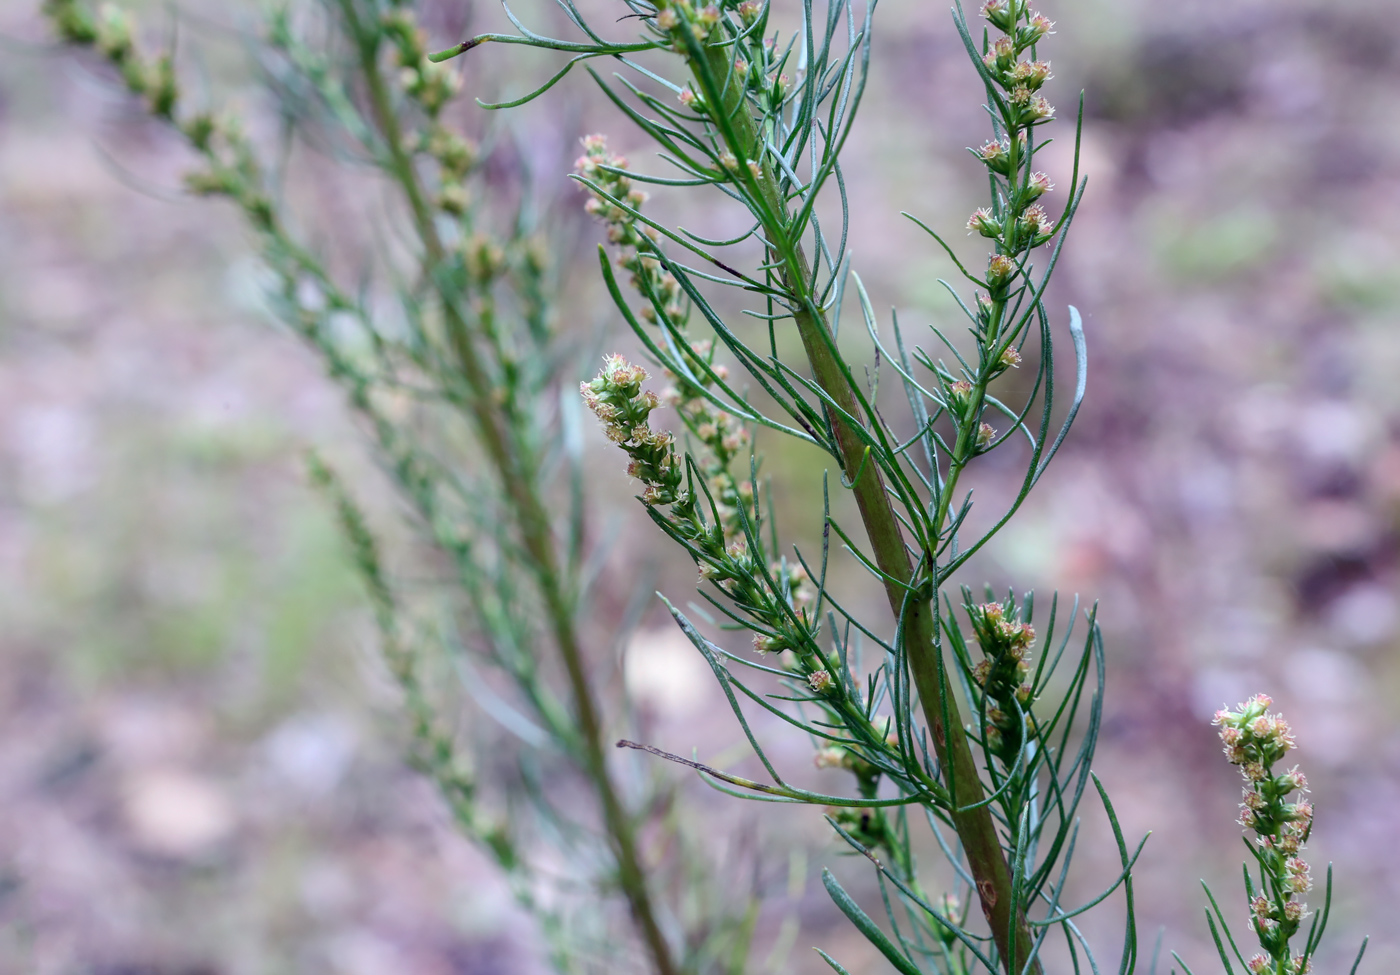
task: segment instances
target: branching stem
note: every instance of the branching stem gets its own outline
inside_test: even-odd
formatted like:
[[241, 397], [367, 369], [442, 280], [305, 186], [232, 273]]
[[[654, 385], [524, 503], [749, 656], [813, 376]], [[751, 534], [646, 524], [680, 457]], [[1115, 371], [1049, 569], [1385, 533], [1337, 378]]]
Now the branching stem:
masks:
[[[878, 568], [894, 581], [884, 585], [891, 610], [902, 623], [908, 660], [951, 797], [953, 823], [961, 841], [982, 907], [1008, 975], [1018, 970], [1032, 951], [1033, 940], [1021, 908], [1013, 918], [1012, 882], [990, 807], [982, 804], [985, 794], [953, 692], [940, 664], [941, 645], [934, 592], [925, 597], [907, 599], [907, 588], [917, 583], [916, 567], [911, 563], [900, 524], [878, 467], [867, 464], [852, 488]], [[852, 418], [863, 415], [858, 399], [836, 356], [834, 341], [826, 317], [808, 290], [812, 277], [807, 255], [786, 229], [787, 206], [770, 163], [762, 157], [760, 137], [739, 87], [731, 82], [716, 98], [718, 126], [739, 161], [762, 160], [762, 178], [745, 177], [765, 202], [764, 232], [769, 241], [782, 248], [783, 276], [798, 302], [794, 317], [814, 379], [839, 407]], [[696, 80], [702, 91], [729, 77], [730, 52], [726, 46], [703, 46], [703, 60], [690, 60]], [[851, 477], [860, 469], [866, 447], [858, 433], [844, 420], [833, 423], [844, 470]], [[951, 479], [941, 502], [945, 518], [952, 486]], [[1028, 972], [1039, 975], [1043, 970], [1037, 959]]]

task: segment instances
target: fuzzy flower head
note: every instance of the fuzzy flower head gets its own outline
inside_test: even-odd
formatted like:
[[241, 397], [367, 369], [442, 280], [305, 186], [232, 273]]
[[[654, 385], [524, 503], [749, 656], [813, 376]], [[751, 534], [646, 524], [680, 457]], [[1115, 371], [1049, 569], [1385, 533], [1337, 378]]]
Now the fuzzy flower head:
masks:
[[1016, 86], [1024, 86], [1033, 91], [1039, 88], [1052, 77], [1049, 62], [1045, 61], [1018, 61], [1006, 74], [1007, 81]]
[[1020, 247], [1029, 248], [1040, 246], [1050, 240], [1054, 227], [1054, 221], [1040, 204], [1032, 204], [1023, 211], [1017, 223], [1017, 243]]
[[949, 411], [960, 423], [969, 408], [974, 386], [967, 379], [961, 379], [946, 385], [946, 400]]
[[987, 0], [982, 5], [980, 13], [991, 25], [1003, 32], [1010, 32], [1014, 30], [1018, 21], [1025, 16], [1027, 5], [1026, 0]]
[[1026, 25], [1018, 33], [1018, 40], [1027, 46], [1036, 42], [1053, 32], [1054, 23], [1042, 14], [1033, 12]]
[[1005, 176], [1010, 175], [1011, 169], [1010, 143], [1005, 140], [989, 140], [979, 148], [971, 151], [992, 172]]
[[750, 26], [757, 20], [763, 9], [763, 4], [756, 0], [744, 0], [738, 5], [737, 12], [741, 21], [746, 26]]
[[966, 225], [968, 231], [978, 233], [982, 236], [995, 239], [1000, 237], [1002, 227], [996, 220], [988, 208], [979, 208], [973, 212]]
[[762, 655], [772, 652], [780, 652], [787, 648], [787, 643], [780, 636], [755, 633], [753, 640], [753, 644], [755, 651]]
[[1053, 190], [1054, 186], [1047, 174], [1043, 172], [1034, 172], [1026, 185], [1026, 193], [1029, 198], [1035, 199]]
[[1004, 288], [1007, 283], [1015, 276], [1017, 269], [1015, 260], [1007, 254], [996, 254], [989, 259], [987, 273], [987, 285], [993, 289]]

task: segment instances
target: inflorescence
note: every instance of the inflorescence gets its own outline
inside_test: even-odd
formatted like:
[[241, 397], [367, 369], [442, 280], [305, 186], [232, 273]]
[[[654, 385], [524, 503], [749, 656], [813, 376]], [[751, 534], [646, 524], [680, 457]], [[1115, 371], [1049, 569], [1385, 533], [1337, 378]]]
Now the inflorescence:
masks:
[[1250, 892], [1251, 924], [1264, 951], [1253, 956], [1246, 967], [1256, 975], [1303, 975], [1312, 968], [1307, 955], [1289, 955], [1289, 942], [1310, 912], [1301, 897], [1312, 888], [1308, 864], [1299, 856], [1312, 829], [1313, 807], [1306, 799], [1288, 800], [1293, 792], [1307, 792], [1307, 780], [1296, 766], [1283, 773], [1274, 768], [1296, 744], [1290, 726], [1282, 717], [1267, 710], [1273, 700], [1261, 693], [1238, 705], [1236, 710], [1221, 709], [1214, 716], [1228, 761], [1240, 767], [1245, 780], [1240, 825], [1254, 832], [1256, 841], [1253, 851], [1264, 875], [1264, 889]]

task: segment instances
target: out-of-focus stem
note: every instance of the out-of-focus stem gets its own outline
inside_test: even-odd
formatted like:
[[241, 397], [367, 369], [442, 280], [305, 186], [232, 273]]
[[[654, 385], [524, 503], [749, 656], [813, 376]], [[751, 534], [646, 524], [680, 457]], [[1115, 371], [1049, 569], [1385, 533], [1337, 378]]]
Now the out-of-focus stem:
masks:
[[[443, 308], [453, 349], [471, 394], [469, 408], [484, 449], [498, 473], [518, 526], [528, 562], [543, 601], [551, 633], [564, 665], [583, 747], [580, 759], [599, 797], [604, 823], [616, 860], [619, 881], [639, 935], [647, 946], [657, 975], [678, 975], [679, 970], [658, 922], [639, 854], [634, 827], [607, 766], [602, 725], [569, 600], [562, 583], [557, 550], [548, 513], [538, 493], [537, 467], [518, 448], [504, 428], [503, 417], [492, 407], [491, 380], [475, 346], [469, 323], [462, 317], [457, 303], [444, 297]], [[404, 190], [429, 267], [439, 267], [446, 253], [414, 164], [405, 146], [402, 132], [379, 67], [379, 36], [364, 29], [353, 0], [341, 0], [340, 6], [357, 46], [373, 119], [388, 150], [394, 176]]]
[[[896, 618], [902, 618], [907, 657], [951, 797], [951, 816], [965, 853], [983, 911], [1007, 971], [1022, 969], [1034, 943], [1022, 909], [1013, 918], [1011, 877], [990, 808], [982, 804], [985, 794], [951, 686], [941, 678], [936, 608], [931, 599], [910, 597], [908, 587], [916, 578], [899, 521], [877, 465], [864, 462], [866, 447], [858, 433], [843, 419], [833, 424], [845, 474], [856, 478], [853, 491], [878, 569], [893, 580], [885, 585], [888, 602]], [[785, 263], [784, 281], [799, 301], [794, 317], [815, 381], [848, 416], [861, 417], [859, 401], [835, 355], [833, 339], [825, 317], [808, 292], [811, 269], [802, 246], [794, 241], [786, 253], [774, 255]], [[732, 82], [714, 102], [728, 123], [718, 127], [734, 137], [730, 150], [742, 161], [762, 159], [760, 136], [740, 86]], [[704, 46], [705, 64], [691, 63], [698, 84], [707, 89], [715, 79], [730, 79], [730, 47]], [[764, 164], [762, 178], [751, 179], [749, 186], [760, 194], [768, 212], [784, 222], [788, 211], [771, 167]], [[780, 223], [763, 227], [769, 241], [776, 245], [787, 240], [788, 230]], [[1029, 971], [1037, 975], [1043, 970], [1037, 959]]]

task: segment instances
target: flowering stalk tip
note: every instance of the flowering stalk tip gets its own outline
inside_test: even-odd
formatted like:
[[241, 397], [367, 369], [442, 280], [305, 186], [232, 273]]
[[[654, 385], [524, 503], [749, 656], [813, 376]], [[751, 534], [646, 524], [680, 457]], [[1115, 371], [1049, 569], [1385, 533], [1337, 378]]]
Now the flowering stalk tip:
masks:
[[1273, 701], [1261, 693], [1236, 706], [1234, 710], [1222, 709], [1213, 716], [1228, 760], [1239, 767], [1245, 781], [1239, 824], [1254, 833], [1255, 842], [1252, 850], [1261, 870], [1262, 884], [1257, 892], [1249, 885], [1250, 924], [1262, 950], [1247, 962], [1247, 971], [1272, 975], [1303, 975], [1311, 970], [1310, 952], [1291, 954], [1290, 941], [1310, 912], [1301, 897], [1313, 887], [1309, 865], [1300, 855], [1312, 829], [1313, 806], [1298, 793], [1307, 792], [1307, 777], [1295, 766], [1281, 773], [1274, 768], [1297, 745], [1291, 728], [1281, 715], [1268, 711]]

